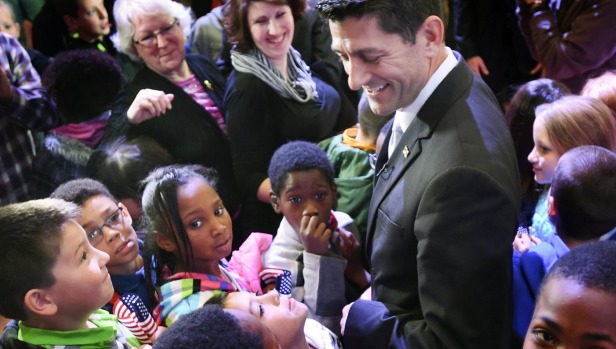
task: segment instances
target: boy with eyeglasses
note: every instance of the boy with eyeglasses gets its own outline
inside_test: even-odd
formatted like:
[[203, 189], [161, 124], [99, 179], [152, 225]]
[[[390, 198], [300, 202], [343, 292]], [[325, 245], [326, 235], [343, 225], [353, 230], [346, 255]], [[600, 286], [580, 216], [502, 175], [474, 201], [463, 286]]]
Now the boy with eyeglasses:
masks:
[[[113, 196], [103, 184], [95, 180], [87, 178], [82, 178], [69, 181], [60, 185], [49, 197], [65, 200], [80, 206], [81, 215], [75, 220], [82, 226], [91, 245], [95, 248], [108, 254], [110, 258], [107, 266], [115, 292], [110, 301], [105, 305], [104, 309], [118, 316], [119, 320], [133, 332], [142, 343], [153, 343], [160, 332], [149, 312], [156, 306], [155, 301], [149, 297], [141, 252], [142, 241], [138, 239], [137, 234], [132, 226], [132, 219], [126, 207]], [[160, 331], [165, 331], [161, 326]]]
[[148, 298], [148, 294], [143, 265], [143, 261], [140, 251], [141, 242], [132, 226], [132, 219], [126, 207], [115, 198], [102, 183], [92, 179], [84, 178], [69, 181], [59, 186], [49, 197], [56, 198], [75, 203], [81, 208], [81, 216], [76, 220], [84, 229], [90, 242], [95, 248], [109, 254], [110, 259], [107, 265], [116, 294], [133, 293], [139, 295], [150, 311], [154, 307], [154, 301]]
[[13, 320], [4, 330], [0, 339], [0, 347], [9, 349], [18, 348], [130, 348], [142, 346], [138, 340], [112, 315], [99, 308], [113, 296], [113, 288], [106, 265], [109, 261], [109, 255], [96, 249], [89, 243], [83, 228], [76, 222], [80, 209], [74, 204], [59, 199], [43, 199], [7, 205], [0, 207], [0, 314]]

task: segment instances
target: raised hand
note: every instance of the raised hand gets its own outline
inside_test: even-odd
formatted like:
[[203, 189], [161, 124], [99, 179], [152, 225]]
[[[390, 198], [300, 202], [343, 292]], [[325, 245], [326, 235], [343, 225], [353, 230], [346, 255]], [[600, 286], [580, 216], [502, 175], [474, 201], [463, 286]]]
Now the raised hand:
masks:
[[172, 105], [171, 103], [174, 97], [174, 94], [166, 94], [162, 91], [147, 89], [142, 89], [136, 96], [133, 102], [130, 106], [127, 112], [128, 121], [133, 124], [138, 124], [142, 122], [164, 114], [168, 110], [172, 109]]

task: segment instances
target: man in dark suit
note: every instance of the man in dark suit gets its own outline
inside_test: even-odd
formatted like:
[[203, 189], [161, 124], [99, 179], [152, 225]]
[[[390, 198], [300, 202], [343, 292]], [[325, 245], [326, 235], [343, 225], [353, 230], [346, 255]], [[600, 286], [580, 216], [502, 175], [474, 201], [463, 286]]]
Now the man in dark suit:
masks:
[[508, 348], [512, 347], [511, 242], [515, 234], [520, 193], [515, 154], [503, 115], [493, 94], [484, 82], [473, 74], [460, 55], [443, 45], [444, 32], [439, 0], [320, 0], [317, 9], [329, 20], [333, 49], [342, 59], [352, 89], [364, 89], [373, 112], [382, 115], [395, 112], [394, 124], [377, 159], [374, 193], [370, 206], [366, 249], [372, 280], [370, 300], [360, 300], [344, 307], [342, 323], [345, 348]]

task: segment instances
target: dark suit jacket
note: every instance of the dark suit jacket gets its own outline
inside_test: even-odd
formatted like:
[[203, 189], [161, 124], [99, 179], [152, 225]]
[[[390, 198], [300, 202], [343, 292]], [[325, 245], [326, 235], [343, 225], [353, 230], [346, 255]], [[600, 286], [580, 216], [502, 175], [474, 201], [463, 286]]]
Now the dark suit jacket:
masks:
[[366, 249], [369, 258], [372, 277], [372, 301], [358, 301], [351, 307], [346, 324], [344, 343], [346, 348], [499, 348], [509, 348], [512, 334], [511, 275], [511, 242], [515, 234], [520, 199], [518, 174], [514, 148], [502, 113], [490, 89], [472, 73], [457, 53], [459, 62], [431, 95], [407, 130], [387, 163], [387, 139], [377, 162], [377, 176], [370, 208]]

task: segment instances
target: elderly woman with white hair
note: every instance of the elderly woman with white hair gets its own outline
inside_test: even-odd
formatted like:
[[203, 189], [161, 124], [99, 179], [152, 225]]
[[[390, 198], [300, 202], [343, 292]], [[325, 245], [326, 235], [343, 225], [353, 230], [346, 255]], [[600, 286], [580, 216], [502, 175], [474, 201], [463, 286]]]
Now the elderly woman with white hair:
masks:
[[230, 147], [227, 137], [223, 106], [225, 87], [224, 79], [210, 59], [197, 54], [185, 54], [185, 44], [192, 20], [188, 8], [171, 0], [117, 0], [113, 8], [118, 32], [111, 38], [117, 49], [136, 61], [143, 63], [143, 67], [129, 84], [116, 104], [108, 130], [111, 138], [124, 134], [129, 139], [140, 136], [148, 136], [156, 140], [180, 163], [194, 163], [217, 169], [220, 178], [219, 189], [226, 208], [235, 219], [238, 215], [239, 201], [232, 167]]

